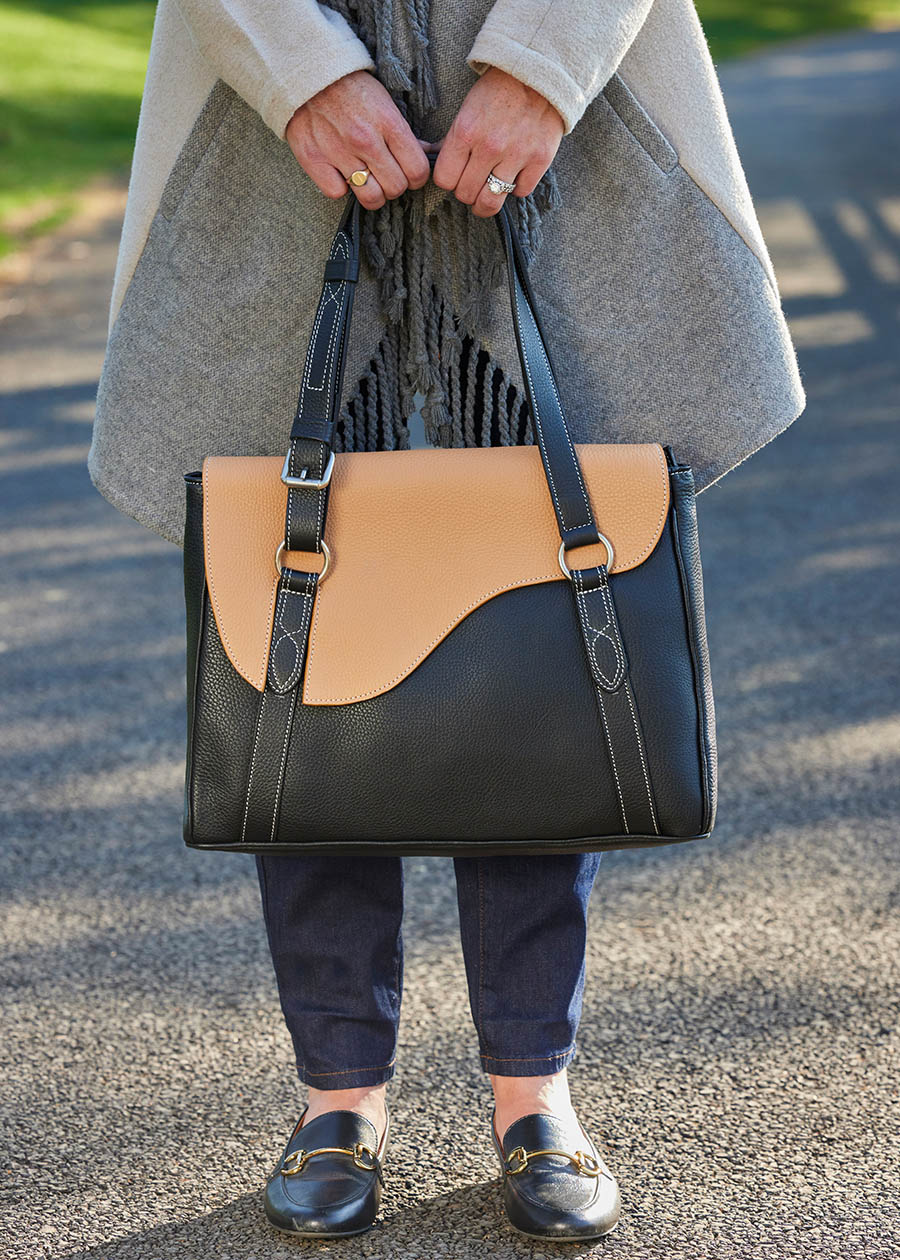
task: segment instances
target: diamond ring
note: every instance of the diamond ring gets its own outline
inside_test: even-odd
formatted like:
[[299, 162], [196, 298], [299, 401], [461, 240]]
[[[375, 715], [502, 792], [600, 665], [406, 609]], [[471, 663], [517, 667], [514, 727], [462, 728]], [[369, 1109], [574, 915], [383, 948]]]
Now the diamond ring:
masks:
[[515, 190], [515, 183], [501, 179], [491, 172], [485, 181], [491, 192], [502, 195], [510, 193]]

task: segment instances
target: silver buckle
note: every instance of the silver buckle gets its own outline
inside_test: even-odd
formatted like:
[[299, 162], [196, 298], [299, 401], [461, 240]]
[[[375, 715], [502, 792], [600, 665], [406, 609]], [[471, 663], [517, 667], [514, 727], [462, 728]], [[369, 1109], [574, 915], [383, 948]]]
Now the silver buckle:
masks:
[[281, 473], [281, 479], [283, 483], [291, 487], [297, 487], [315, 489], [321, 489], [327, 487], [331, 480], [335, 459], [334, 451], [331, 451], [321, 478], [312, 478], [308, 476], [309, 468], [303, 468], [299, 476], [292, 475], [289, 470], [291, 457], [290, 448], [284, 461]]

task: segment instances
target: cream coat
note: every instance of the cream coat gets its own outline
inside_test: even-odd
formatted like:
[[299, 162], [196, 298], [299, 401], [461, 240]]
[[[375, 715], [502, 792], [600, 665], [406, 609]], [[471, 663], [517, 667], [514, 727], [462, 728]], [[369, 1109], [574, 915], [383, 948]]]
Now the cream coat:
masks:
[[[769, 440], [801, 413], [804, 396], [775, 281], [702, 29], [690, 0], [432, 0], [429, 29], [439, 104], [415, 123], [423, 138], [440, 139], [476, 74], [495, 64], [544, 94], [560, 112], [567, 128], [554, 164], [563, 204], [547, 213], [540, 257], [532, 272], [575, 437], [584, 441], [666, 440], [693, 465], [701, 489]], [[321, 280], [321, 266], [342, 205], [324, 197], [297, 165], [282, 137], [293, 111], [324, 86], [354, 69], [379, 69], [366, 46], [337, 12], [307, 0], [160, 0], [153, 39], [110, 312], [110, 335], [89, 466], [96, 485], [117, 506], [177, 543], [182, 529], [182, 477], [208, 453], [277, 453], [283, 447]], [[361, 282], [346, 374], [351, 387], [365, 370], [386, 324], [383, 297]], [[519, 383], [503, 286], [493, 293], [481, 340], [508, 380]], [[447, 196], [430, 184], [423, 195], [430, 210]]]

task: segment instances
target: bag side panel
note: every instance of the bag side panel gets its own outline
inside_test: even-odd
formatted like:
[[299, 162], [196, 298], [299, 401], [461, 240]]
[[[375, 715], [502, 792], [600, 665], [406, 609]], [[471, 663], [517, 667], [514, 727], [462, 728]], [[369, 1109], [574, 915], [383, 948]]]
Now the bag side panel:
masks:
[[679, 560], [687, 613], [698, 709], [700, 753], [704, 779], [704, 806], [703, 831], [711, 831], [714, 825], [717, 806], [717, 752], [714, 703], [706, 628], [704, 598], [696, 505], [692, 472], [687, 466], [673, 468], [671, 475], [671, 509], [676, 550]]
[[202, 631], [206, 601], [202, 523], [203, 507], [202, 484], [198, 475], [196, 479], [186, 480], [186, 507], [184, 541], [184, 589], [186, 620], [186, 753], [184, 795], [183, 834], [186, 841], [190, 841], [193, 827], [191, 803], [191, 790], [193, 770], [193, 740], [195, 707], [200, 675], [200, 662]]

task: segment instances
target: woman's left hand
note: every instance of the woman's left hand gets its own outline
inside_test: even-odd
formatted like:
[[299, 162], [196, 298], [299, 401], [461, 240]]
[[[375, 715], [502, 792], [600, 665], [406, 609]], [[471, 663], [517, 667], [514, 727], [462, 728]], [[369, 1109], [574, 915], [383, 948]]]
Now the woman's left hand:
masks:
[[433, 180], [439, 187], [454, 192], [459, 200], [471, 206], [474, 214], [480, 217], [489, 217], [498, 213], [506, 194], [491, 192], [485, 181], [491, 172], [503, 180], [517, 184], [513, 195], [524, 197], [532, 192], [554, 158], [565, 130], [565, 124], [559, 112], [539, 93], [497, 67], [490, 66], [470, 89], [439, 148], [433, 172]]

